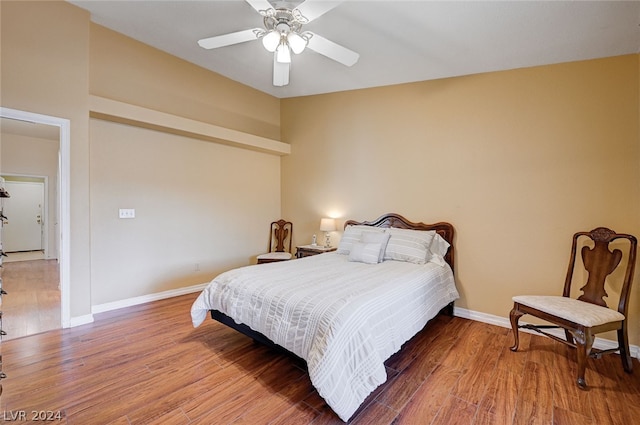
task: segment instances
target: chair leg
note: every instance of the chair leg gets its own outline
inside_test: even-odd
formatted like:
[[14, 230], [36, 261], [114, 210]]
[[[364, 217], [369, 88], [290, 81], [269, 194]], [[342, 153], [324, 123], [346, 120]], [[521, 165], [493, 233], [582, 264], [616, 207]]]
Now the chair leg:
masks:
[[519, 346], [519, 331], [518, 324], [519, 320], [524, 314], [517, 309], [517, 306], [514, 306], [510, 313], [510, 320], [512, 328], [514, 339], [514, 346], [510, 347], [511, 351], [517, 351]]
[[594, 337], [588, 328], [587, 330], [571, 331], [571, 333], [576, 342], [577, 364], [578, 362], [577, 378], [576, 383], [580, 389], [587, 389], [587, 386], [585, 378], [586, 364], [588, 358], [594, 341]]
[[567, 342], [572, 345], [574, 344], [574, 340], [572, 335], [569, 331], [565, 329], [565, 334]]
[[619, 346], [620, 355], [625, 372], [632, 373], [633, 367], [632, 361], [629, 348], [628, 337], [627, 331], [626, 320], [620, 329], [617, 330]]

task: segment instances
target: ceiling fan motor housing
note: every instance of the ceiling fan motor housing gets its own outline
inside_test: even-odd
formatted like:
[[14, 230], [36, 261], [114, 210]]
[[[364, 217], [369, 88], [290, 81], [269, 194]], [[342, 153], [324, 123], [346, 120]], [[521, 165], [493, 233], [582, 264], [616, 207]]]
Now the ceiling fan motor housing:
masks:
[[264, 15], [264, 23], [265, 27], [268, 31], [275, 30], [286, 33], [293, 31], [294, 32], [300, 32], [302, 25], [306, 23], [307, 21], [300, 13], [295, 14], [292, 10], [286, 9], [271, 9]]

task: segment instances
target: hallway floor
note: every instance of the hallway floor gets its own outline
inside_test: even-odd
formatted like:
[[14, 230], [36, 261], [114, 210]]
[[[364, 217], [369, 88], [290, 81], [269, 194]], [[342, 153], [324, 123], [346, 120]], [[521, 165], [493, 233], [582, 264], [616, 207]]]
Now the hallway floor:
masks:
[[[7, 293], [2, 299], [2, 329], [8, 333], [2, 340], [8, 340], [61, 328], [61, 302], [59, 286], [59, 266], [57, 260], [42, 260], [14, 261], [4, 261], [2, 274], [3, 288]], [[10, 256], [16, 256], [19, 254], [11, 254]]]

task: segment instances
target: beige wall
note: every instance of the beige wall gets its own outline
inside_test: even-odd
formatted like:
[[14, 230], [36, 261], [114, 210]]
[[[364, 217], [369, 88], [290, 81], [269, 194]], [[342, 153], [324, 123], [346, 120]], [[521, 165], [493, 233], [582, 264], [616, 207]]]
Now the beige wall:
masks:
[[[292, 144], [292, 154], [283, 159], [283, 215], [297, 224], [296, 243], [307, 243], [319, 227], [320, 217], [333, 214], [343, 219], [372, 219], [386, 212], [397, 212], [416, 222], [450, 221], [456, 227], [457, 279], [461, 297], [458, 307], [507, 318], [513, 295], [529, 293], [558, 293], [563, 282], [573, 233], [603, 225], [624, 232], [640, 235], [638, 55], [556, 65], [292, 99], [282, 100], [282, 140]], [[631, 301], [632, 317], [640, 318], [640, 284], [636, 284]], [[640, 344], [640, 321], [630, 321], [631, 343]]]
[[90, 75], [90, 90], [91, 94], [217, 125], [273, 139], [280, 139], [280, 111], [278, 99], [189, 63], [120, 34], [95, 24], [91, 24]]
[[[220, 270], [247, 261], [265, 235], [249, 240], [229, 239], [212, 223], [233, 219], [228, 228], [238, 230], [250, 223], [262, 229], [281, 204], [282, 216], [296, 223], [295, 242], [307, 243], [318, 230], [320, 217], [332, 214], [341, 218], [372, 219], [385, 212], [396, 211], [411, 219], [429, 222], [447, 220], [456, 226], [457, 274], [462, 308], [506, 317], [514, 293], [555, 293], [565, 271], [571, 233], [601, 225], [640, 235], [639, 165], [640, 161], [640, 58], [634, 55], [279, 101], [90, 23], [88, 13], [65, 2], [1, 2], [1, 106], [71, 119], [71, 316], [88, 315], [91, 305], [201, 282]], [[250, 133], [291, 142], [293, 154], [283, 158], [280, 179], [280, 158], [97, 120], [89, 120], [88, 94], [105, 97]], [[157, 254], [163, 232], [159, 210], [165, 201], [178, 205], [187, 220], [199, 221], [209, 212], [211, 227], [194, 237], [202, 223], [190, 223], [183, 233], [169, 227], [171, 236], [189, 235], [171, 245], [189, 252], [166, 257]], [[211, 164], [237, 164], [242, 171], [256, 167], [267, 175], [264, 203], [257, 207], [252, 201], [257, 192], [248, 173], [227, 174], [231, 169], [211, 169]], [[144, 276], [154, 266], [160, 272], [115, 296], [108, 293], [125, 276]], [[173, 189], [188, 187], [181, 198], [168, 198], [157, 190], [165, 177]], [[133, 222], [114, 219], [118, 208], [134, 207], [139, 215]], [[636, 284], [631, 303], [632, 317], [640, 317], [640, 285]], [[632, 319], [630, 331], [631, 343], [640, 344], [640, 326]], [[218, 254], [223, 237], [230, 251], [223, 259], [211, 259], [211, 253]], [[134, 246], [128, 259], [109, 248]], [[210, 252], [204, 259], [186, 248], [194, 245]], [[242, 191], [238, 199], [228, 200], [231, 188]], [[256, 218], [245, 210], [265, 211]], [[172, 163], [173, 157], [182, 155], [183, 163]], [[202, 273], [193, 270], [199, 262]]]
[[63, 118], [70, 120], [71, 157], [71, 211], [70, 247], [71, 253], [70, 286], [70, 305], [72, 318], [90, 314], [90, 253], [89, 194], [88, 87], [89, 14], [67, 3], [57, 1], [13, 2], [1, 1], [0, 5], [1, 11], [1, 41], [2, 47], [0, 104], [4, 107]]
[[[255, 262], [254, 256], [262, 252], [267, 244], [269, 223], [280, 216], [280, 156], [273, 155], [96, 119], [91, 119], [91, 166], [92, 304], [98, 305], [206, 282], [222, 271]], [[270, 138], [280, 138], [279, 100], [188, 63], [100, 26], [92, 24], [90, 51], [90, 93], [94, 95]], [[136, 218], [131, 220], [118, 219], [118, 208], [136, 208]]]
[[[69, 119], [71, 123], [71, 320], [89, 315], [93, 306], [205, 282], [222, 269], [246, 264], [266, 247], [269, 221], [280, 215], [280, 157], [98, 120], [90, 120], [89, 99], [90, 94], [270, 138], [280, 138], [279, 100], [93, 24], [85, 11], [62, 1], [26, 2], [4, 2], [0, 3], [2, 24], [1, 106]], [[128, 222], [116, 219], [119, 208], [136, 208], [137, 218]], [[174, 203], [178, 209], [174, 217], [162, 210], [162, 206]], [[161, 243], [163, 236], [175, 238], [170, 245]], [[170, 189], [166, 193], [161, 190], [164, 185]], [[260, 179], [253, 177], [257, 169]]]
[[[207, 282], [222, 271], [255, 262], [254, 256], [266, 249], [269, 222], [280, 214], [280, 157], [130, 126], [91, 119], [91, 157], [92, 301], [97, 305]], [[135, 208], [136, 219], [118, 219], [118, 208]]]

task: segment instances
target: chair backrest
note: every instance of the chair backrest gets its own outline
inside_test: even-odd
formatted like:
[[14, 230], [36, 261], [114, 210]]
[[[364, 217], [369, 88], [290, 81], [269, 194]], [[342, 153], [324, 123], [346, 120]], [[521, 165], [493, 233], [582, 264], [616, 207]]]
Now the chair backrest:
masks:
[[599, 227], [589, 232], [579, 232], [574, 234], [570, 261], [564, 287], [563, 296], [568, 297], [570, 296], [577, 251], [578, 239], [585, 237], [590, 239], [594, 242], [594, 247], [583, 246], [581, 250], [582, 261], [588, 273], [587, 283], [580, 290], [584, 293], [577, 299], [606, 307], [607, 305], [603, 298], [608, 295], [605, 289], [605, 280], [619, 265], [623, 256], [622, 250], [616, 248], [612, 252], [609, 248], [610, 243], [619, 239], [628, 239], [629, 247], [626, 270], [620, 294], [620, 299], [618, 303], [618, 311], [626, 316], [630, 291], [633, 279], [636, 260], [637, 240], [634, 236], [626, 234], [617, 234], [613, 230], [603, 227]]
[[271, 223], [270, 230], [269, 245], [268, 252], [291, 252], [292, 238], [292, 223], [281, 219]]

